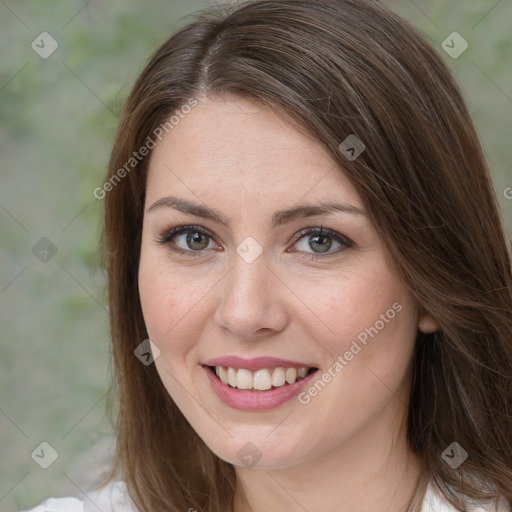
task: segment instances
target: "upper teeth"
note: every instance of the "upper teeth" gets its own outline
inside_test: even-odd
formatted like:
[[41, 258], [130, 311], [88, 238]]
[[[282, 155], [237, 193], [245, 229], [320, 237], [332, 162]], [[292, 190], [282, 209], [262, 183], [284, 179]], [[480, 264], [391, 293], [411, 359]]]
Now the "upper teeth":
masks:
[[298, 380], [305, 377], [308, 372], [308, 368], [304, 367], [300, 368], [288, 368], [278, 367], [274, 369], [261, 369], [254, 372], [243, 368], [238, 369], [230, 367], [215, 366], [215, 370], [216, 374], [224, 384], [241, 389], [269, 390], [272, 386], [277, 387], [285, 385], [285, 383], [292, 384]]

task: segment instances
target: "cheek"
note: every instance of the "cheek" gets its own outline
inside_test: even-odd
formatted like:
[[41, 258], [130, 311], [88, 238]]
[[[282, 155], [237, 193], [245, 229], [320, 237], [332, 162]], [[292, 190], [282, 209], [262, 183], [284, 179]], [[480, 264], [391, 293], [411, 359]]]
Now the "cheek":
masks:
[[[402, 386], [411, 360], [417, 331], [415, 303], [408, 289], [385, 268], [380, 268], [376, 265], [363, 274], [346, 274], [344, 278], [324, 287], [324, 292], [315, 294], [311, 299], [324, 324], [329, 327], [330, 335], [316, 338], [330, 357], [326, 366], [331, 369], [332, 380], [328, 374], [328, 392], [320, 391], [322, 398], [316, 401], [316, 406], [320, 407], [322, 401], [332, 401], [331, 420], [337, 417], [341, 425], [348, 426], [344, 411], [351, 411], [353, 423], [364, 422], [366, 417], [383, 407], [390, 397], [390, 390], [396, 390]], [[310, 336], [314, 338], [314, 325], [310, 324]]]
[[306, 325], [312, 339], [323, 340], [324, 347], [333, 355], [342, 353], [349, 348], [350, 342], [360, 334], [363, 342], [368, 329], [373, 333], [375, 328], [379, 331], [385, 331], [388, 336], [393, 336], [405, 329], [408, 333], [415, 332], [414, 321], [414, 309], [409, 292], [399, 280], [384, 266], [383, 262], [375, 262], [374, 264], [356, 269], [345, 269], [342, 275], [333, 275], [316, 282], [301, 283], [299, 279], [294, 286], [297, 294], [308, 309], [302, 317], [311, 319]]
[[141, 257], [141, 262], [139, 268], [139, 292], [144, 319], [149, 337], [157, 344], [162, 338], [164, 333], [172, 326], [171, 317], [173, 315], [175, 304], [171, 298], [173, 295], [172, 291], [167, 287], [163, 276], [150, 263], [147, 258]]
[[207, 302], [205, 295], [210, 288], [208, 278], [191, 275], [191, 273], [172, 265], [162, 252], [148, 248], [142, 249], [138, 277], [140, 299], [145, 323], [149, 338], [158, 346], [163, 356], [162, 361], [173, 362], [177, 354], [187, 354], [194, 345], [194, 340], [198, 338], [208, 313], [205, 309]]
[[142, 310], [149, 337], [160, 349], [165, 349], [165, 339], [171, 336], [177, 322], [184, 316], [187, 309], [187, 295], [181, 294], [179, 301], [177, 296], [179, 286], [173, 274], [166, 270], [165, 265], [152, 248], [145, 247], [143, 242], [139, 267], [138, 284]]
[[[385, 269], [379, 272], [369, 270], [364, 273], [347, 273], [340, 279], [326, 280], [321, 293], [314, 287], [309, 288], [309, 297], [315, 313], [321, 318], [321, 322], [309, 313], [308, 318], [315, 319], [302, 324], [309, 338], [317, 341], [319, 350], [327, 355], [322, 373], [299, 398], [301, 405], [296, 422], [306, 424], [307, 435], [314, 439], [320, 436], [319, 444], [322, 450], [328, 450], [342, 439], [347, 439], [355, 435], [386, 410], [397, 414], [408, 399], [408, 370], [412, 357], [417, 330], [415, 302], [406, 288]], [[301, 293], [308, 293], [305, 287]]]

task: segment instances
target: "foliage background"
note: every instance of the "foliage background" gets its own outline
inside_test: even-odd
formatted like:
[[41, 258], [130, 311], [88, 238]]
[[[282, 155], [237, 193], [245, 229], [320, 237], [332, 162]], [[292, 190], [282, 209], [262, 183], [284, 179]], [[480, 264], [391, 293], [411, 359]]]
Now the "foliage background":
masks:
[[[49, 496], [74, 495], [81, 498], [101, 455], [107, 452], [112, 431], [105, 415], [106, 399], [116, 391], [110, 388], [108, 319], [104, 291], [105, 276], [99, 266], [97, 251], [102, 203], [91, 195], [94, 188], [101, 186], [120, 109], [137, 75], [149, 56], [175, 29], [189, 21], [191, 13], [212, 3], [205, 0], [153, 0], [146, 2], [55, 0], [0, 1], [0, 319], [1, 323], [0, 354], [0, 510], [18, 510], [33, 506]], [[449, 63], [465, 95], [489, 161], [509, 234], [512, 230], [512, 200], [505, 199], [504, 190], [512, 185], [511, 157], [512, 81], [512, 4], [507, 0], [426, 0], [388, 0], [384, 2], [419, 28]], [[37, 466], [29, 454], [44, 440], [57, 449], [59, 458], [46, 471]], [[439, 44], [455, 30], [468, 41], [470, 47], [456, 60], [446, 55]], [[56, 39], [60, 47], [47, 59], [40, 58], [31, 48], [32, 41], [45, 30]], [[49, 237], [58, 251], [46, 264], [37, 259], [31, 249], [41, 237]]]

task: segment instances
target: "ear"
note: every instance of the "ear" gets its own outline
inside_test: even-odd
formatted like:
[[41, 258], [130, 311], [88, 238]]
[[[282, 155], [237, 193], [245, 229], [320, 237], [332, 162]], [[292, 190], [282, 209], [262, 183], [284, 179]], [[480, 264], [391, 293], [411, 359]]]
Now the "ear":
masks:
[[427, 313], [423, 313], [420, 317], [418, 325], [419, 330], [425, 334], [429, 334], [440, 330], [440, 327], [438, 323], [431, 315]]

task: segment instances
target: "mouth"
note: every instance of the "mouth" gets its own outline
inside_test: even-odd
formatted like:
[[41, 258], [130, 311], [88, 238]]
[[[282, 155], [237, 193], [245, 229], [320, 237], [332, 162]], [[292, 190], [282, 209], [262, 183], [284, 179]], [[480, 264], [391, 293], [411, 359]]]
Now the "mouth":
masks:
[[280, 366], [272, 368], [262, 368], [254, 370], [250, 370], [246, 368], [238, 368], [226, 366], [211, 366], [203, 365], [215, 378], [231, 388], [248, 391], [253, 391], [262, 393], [290, 386], [318, 371], [317, 367], [288, 367]]

